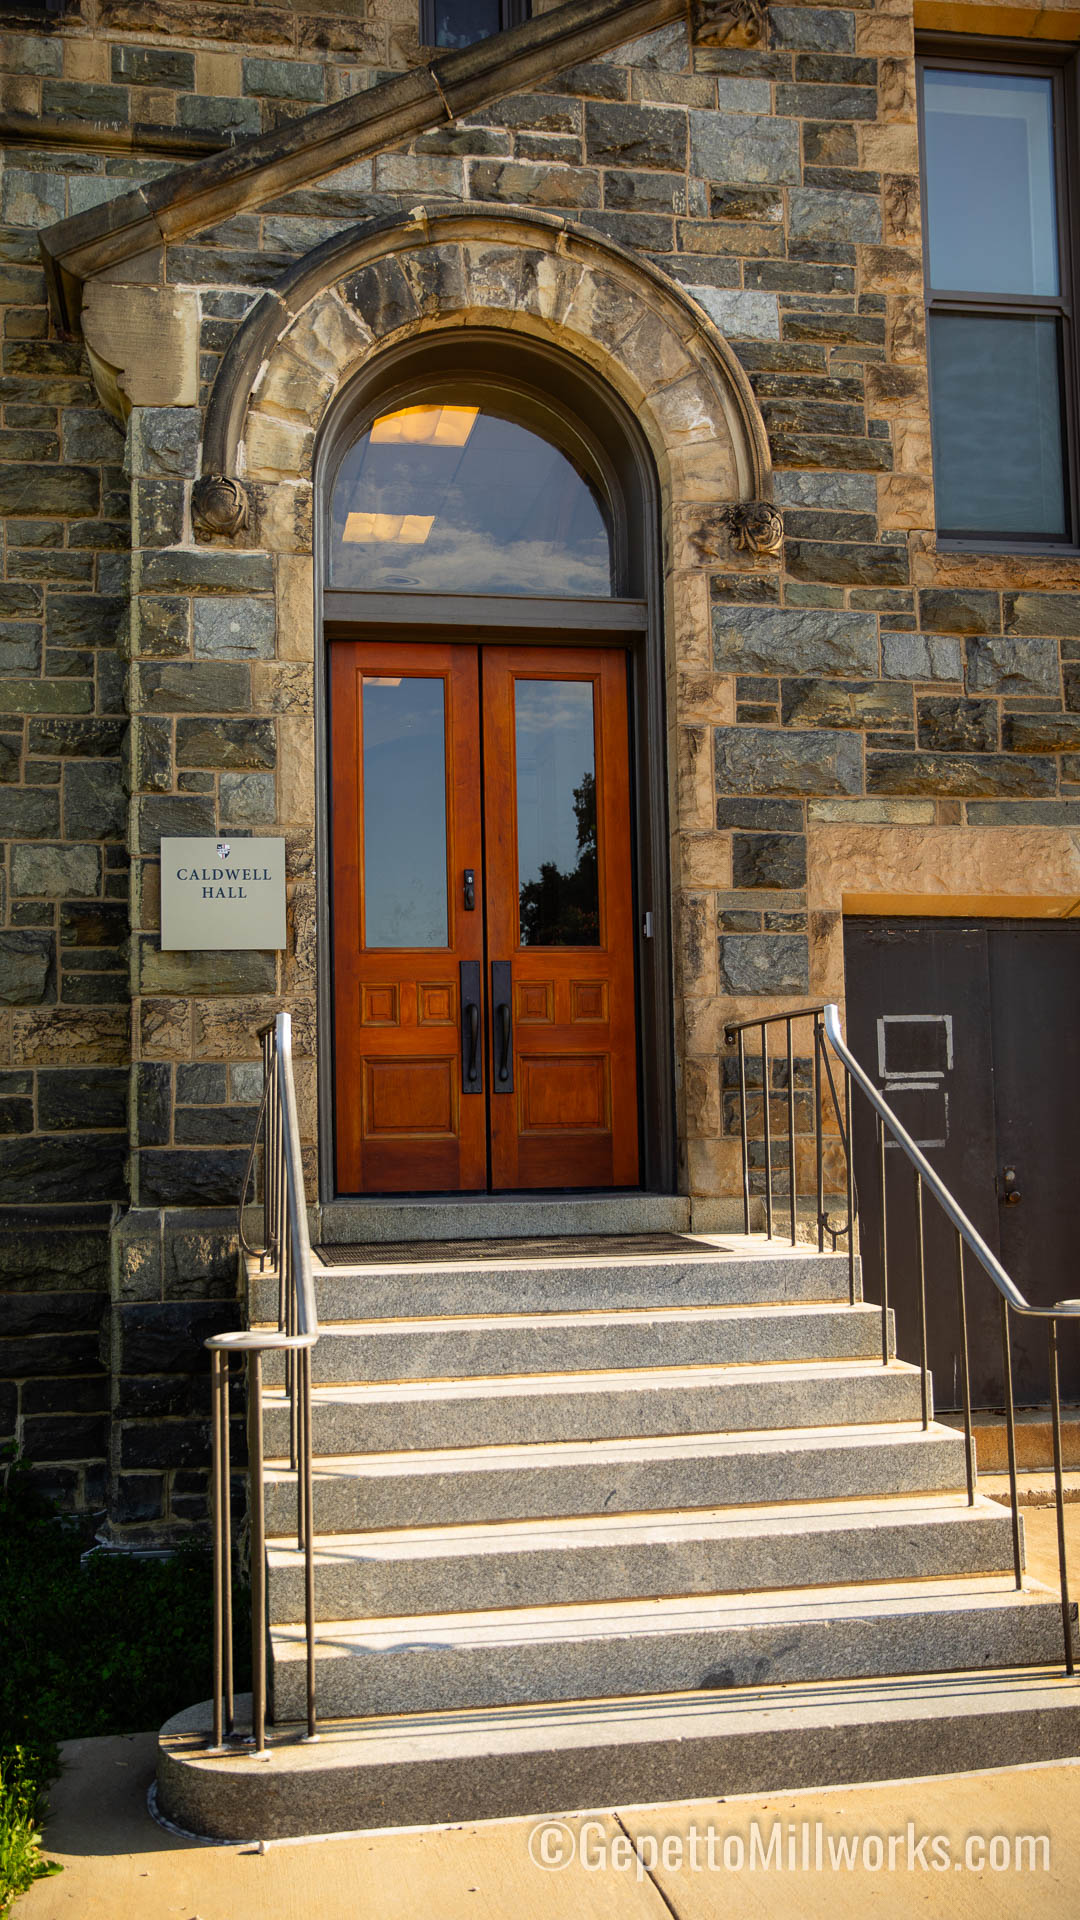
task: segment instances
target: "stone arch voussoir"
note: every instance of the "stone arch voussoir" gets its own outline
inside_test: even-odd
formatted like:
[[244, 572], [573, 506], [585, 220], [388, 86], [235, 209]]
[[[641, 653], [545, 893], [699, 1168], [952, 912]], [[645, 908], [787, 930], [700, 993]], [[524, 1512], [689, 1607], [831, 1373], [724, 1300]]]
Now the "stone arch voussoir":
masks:
[[[305, 544], [315, 446], [324, 416], [344, 385], [374, 354], [423, 333], [468, 326], [503, 329], [549, 342], [594, 367], [632, 409], [649, 442], [665, 498], [676, 556], [686, 529], [700, 541], [703, 510], [769, 502], [771, 481], [767, 438], [749, 382], [730, 347], [702, 310], [660, 271], [608, 242], [543, 216], [456, 210], [380, 229], [353, 230], [301, 260], [286, 284], [255, 307], [224, 360], [207, 413], [201, 487], [209, 501], [213, 485], [225, 477], [252, 494], [260, 543], [294, 551]], [[199, 525], [203, 536], [232, 531], [206, 514]], [[717, 522], [718, 547], [731, 543]]]

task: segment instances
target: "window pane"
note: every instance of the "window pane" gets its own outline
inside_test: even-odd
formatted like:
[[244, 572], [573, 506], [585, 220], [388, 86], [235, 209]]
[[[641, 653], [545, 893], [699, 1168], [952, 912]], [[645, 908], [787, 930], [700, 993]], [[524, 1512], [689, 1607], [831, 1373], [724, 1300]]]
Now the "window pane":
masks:
[[565, 452], [536, 432], [474, 404], [429, 402], [380, 417], [344, 458], [335, 487], [331, 551], [331, 585], [338, 588], [426, 590], [430, 592], [608, 596], [612, 591], [611, 542], [598, 494]]
[[500, 0], [435, 0], [435, 44], [444, 47], [463, 47], [496, 33], [500, 30]]
[[430, 948], [448, 945], [444, 683], [441, 679], [363, 677], [364, 920], [366, 948]]
[[1062, 538], [1068, 533], [1061, 410], [1059, 321], [1052, 318], [979, 316], [939, 313], [930, 318], [930, 369], [936, 503], [939, 531], [955, 533], [1030, 534]]
[[594, 692], [592, 682], [515, 680], [518, 881], [521, 946], [599, 946], [599, 912], [594, 725]]
[[924, 99], [930, 278], [933, 288], [972, 292], [1055, 295], [1059, 290], [1053, 151], [1053, 82], [1048, 77], [940, 70], [924, 73]]

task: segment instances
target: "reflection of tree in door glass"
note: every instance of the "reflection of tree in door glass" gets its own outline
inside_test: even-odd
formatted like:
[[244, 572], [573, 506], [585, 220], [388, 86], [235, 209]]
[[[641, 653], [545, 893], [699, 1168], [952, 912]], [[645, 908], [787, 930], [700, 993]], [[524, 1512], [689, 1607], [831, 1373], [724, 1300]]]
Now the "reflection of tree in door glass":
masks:
[[596, 794], [594, 774], [588, 772], [572, 795], [577, 827], [578, 863], [570, 872], [563, 872], [553, 860], [541, 863], [540, 877], [522, 885], [520, 889], [520, 938], [522, 946], [594, 946], [599, 944]]
[[592, 680], [535, 680], [515, 678], [515, 741], [520, 945], [525, 946], [599, 946], [599, 910], [594, 689]]

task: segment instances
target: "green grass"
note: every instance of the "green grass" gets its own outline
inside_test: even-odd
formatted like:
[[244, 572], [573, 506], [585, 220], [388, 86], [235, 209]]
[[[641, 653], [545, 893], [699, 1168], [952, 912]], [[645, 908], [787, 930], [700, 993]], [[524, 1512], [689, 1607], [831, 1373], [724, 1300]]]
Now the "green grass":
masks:
[[15, 1745], [8, 1751], [0, 1751], [0, 1915], [7, 1914], [16, 1895], [26, 1891], [37, 1879], [60, 1870], [56, 1864], [46, 1860], [40, 1852], [41, 1831], [38, 1822], [45, 1784], [53, 1769], [51, 1757]]
[[[57, 1747], [65, 1739], [148, 1730], [211, 1693], [212, 1574], [210, 1556], [201, 1545], [185, 1546], [167, 1560], [142, 1560], [123, 1555], [97, 1553], [81, 1564], [93, 1540], [87, 1521], [61, 1516], [35, 1492], [24, 1465], [10, 1459], [0, 1464], [0, 1618], [5, 1624], [0, 1664], [0, 1917], [9, 1911], [12, 1898], [49, 1868], [39, 1851], [43, 1791], [58, 1770]], [[244, 1599], [237, 1595], [236, 1620], [245, 1620]], [[238, 1668], [244, 1664], [244, 1648], [237, 1647]]]

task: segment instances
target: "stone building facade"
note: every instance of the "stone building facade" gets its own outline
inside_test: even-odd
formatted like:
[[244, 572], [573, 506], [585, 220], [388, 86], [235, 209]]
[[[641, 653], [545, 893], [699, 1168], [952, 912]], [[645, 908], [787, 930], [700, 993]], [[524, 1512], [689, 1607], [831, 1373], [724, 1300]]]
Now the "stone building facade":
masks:
[[[580, 365], [636, 420], [654, 468], [659, 525], [655, 572], [669, 878], [657, 912], [671, 946], [672, 1189], [688, 1196], [700, 1228], [730, 1224], [740, 1178], [724, 1023], [804, 1001], [844, 998], [843, 912], [1064, 912], [1080, 892], [1080, 557], [938, 544], [928, 404], [915, 31], [1080, 40], [1080, 15], [928, 0], [802, 5], [534, 0], [532, 22], [457, 53], [422, 47], [415, 0], [303, 0], [289, 7], [167, 0], [70, 0], [58, 14], [29, 2], [5, 19], [2, 61], [0, 754], [0, 1227], [4, 1273], [0, 1421], [60, 1497], [129, 1529], [187, 1525], [204, 1515], [207, 1429], [199, 1340], [237, 1318], [235, 1208], [260, 1094], [257, 1029], [278, 1006], [292, 1010], [311, 1205], [330, 1202], [325, 880], [319, 455], [343, 393], [390, 357], [469, 330]], [[281, 953], [160, 951], [160, 837], [265, 833], [288, 844], [288, 947]]]

